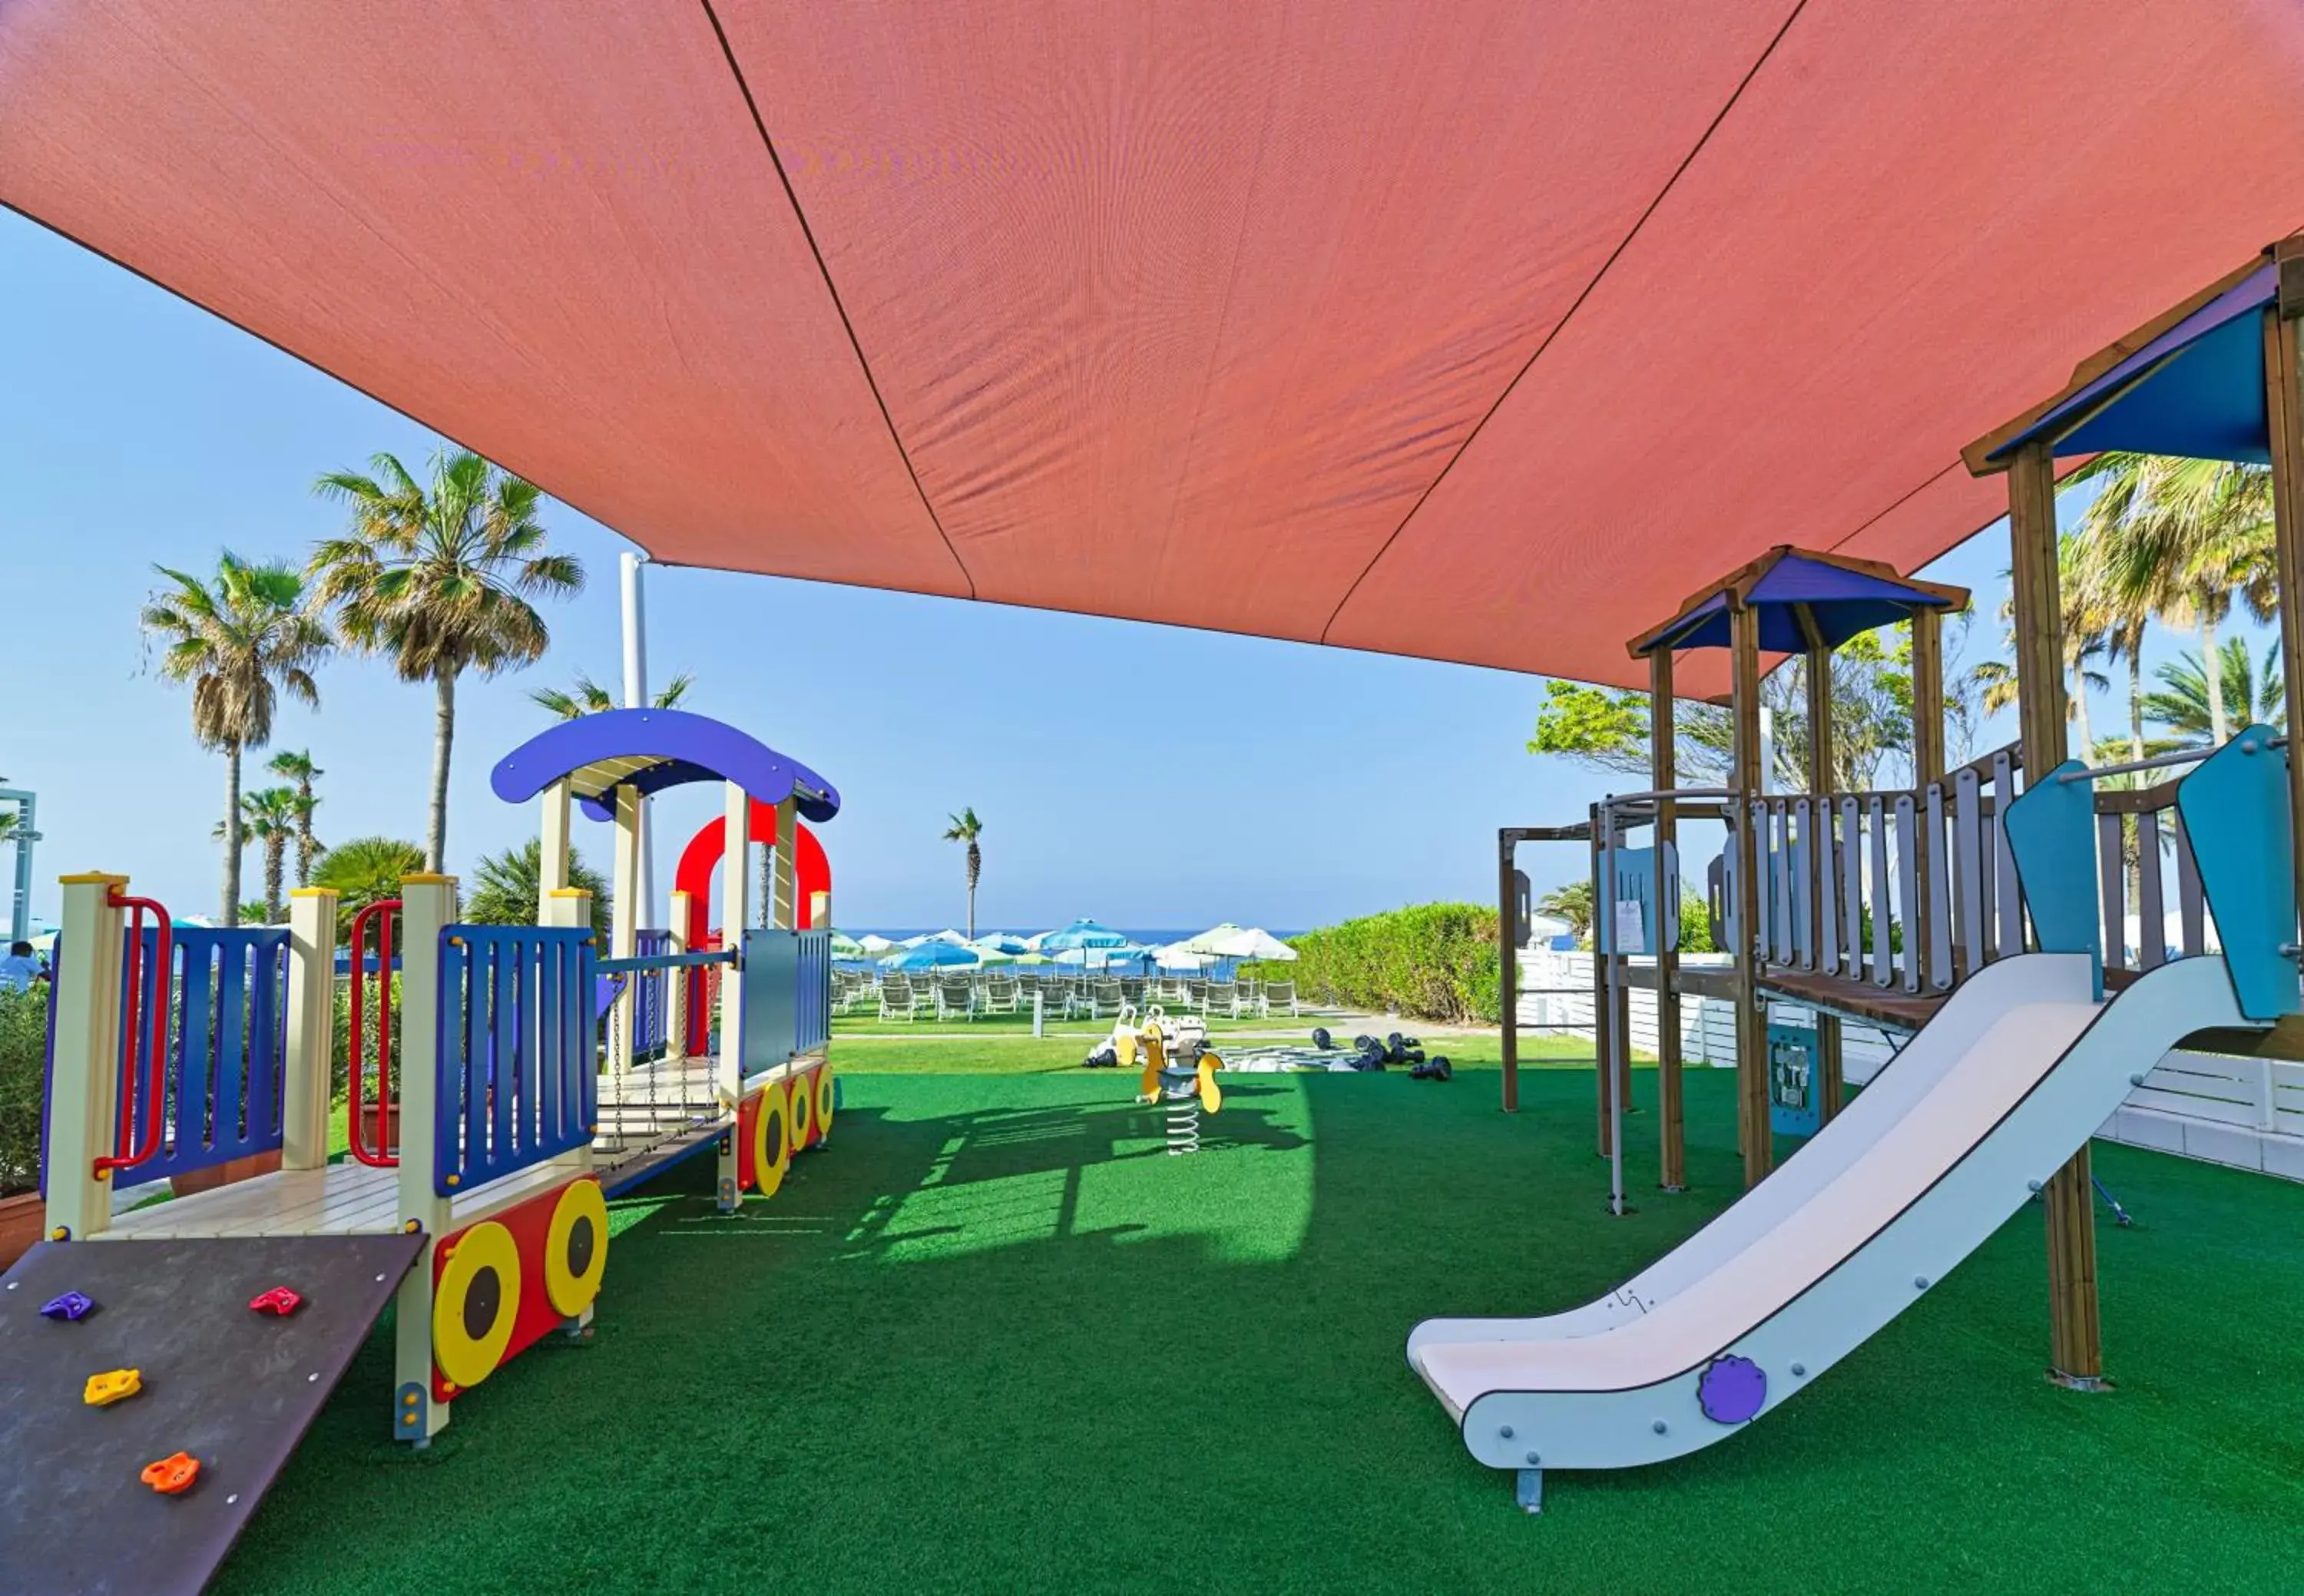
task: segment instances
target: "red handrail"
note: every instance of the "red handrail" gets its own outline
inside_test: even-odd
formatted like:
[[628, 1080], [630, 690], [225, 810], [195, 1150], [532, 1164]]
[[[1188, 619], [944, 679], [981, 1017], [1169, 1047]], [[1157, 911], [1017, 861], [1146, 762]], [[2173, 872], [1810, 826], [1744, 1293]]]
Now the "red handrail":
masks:
[[[127, 931], [127, 1006], [123, 1017], [125, 1046], [120, 1096], [120, 1123], [114, 1147], [129, 1150], [96, 1158], [93, 1171], [99, 1179], [114, 1169], [136, 1167], [154, 1158], [159, 1150], [165, 1088], [165, 1074], [173, 963], [173, 936], [170, 914], [156, 899], [123, 895], [115, 887], [107, 894], [107, 906], [131, 911]], [[156, 924], [155, 969], [156, 1001], [148, 1001], [143, 961], [142, 922], [148, 912]], [[146, 1135], [139, 1141], [135, 1123], [138, 1108], [146, 1109]], [[140, 1053], [147, 1078], [139, 1085]], [[150, 1031], [148, 1043], [142, 1033], [147, 1023]]]
[[[397, 1167], [399, 1158], [385, 1145], [391, 1099], [389, 1076], [392, 1029], [390, 991], [392, 930], [402, 900], [374, 901], [358, 912], [351, 928], [349, 1049], [348, 1149], [357, 1161], [377, 1167]], [[362, 1139], [365, 1027], [365, 969], [363, 934], [371, 918], [376, 919], [378, 985], [377, 1034], [377, 1086], [375, 1144], [371, 1147]]]

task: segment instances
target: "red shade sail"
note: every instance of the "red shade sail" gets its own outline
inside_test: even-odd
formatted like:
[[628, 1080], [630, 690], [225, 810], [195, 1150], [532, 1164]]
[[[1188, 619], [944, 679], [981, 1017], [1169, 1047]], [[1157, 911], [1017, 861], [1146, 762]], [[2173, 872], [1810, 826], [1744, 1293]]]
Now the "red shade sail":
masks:
[[1699, 582], [1784, 541], [1913, 566], [1995, 516], [2002, 488], [1966, 477], [1960, 446], [2065, 381], [2072, 363], [2304, 220], [2304, 14], [2282, 0], [1893, 4], [1880, 0], [1467, 0], [1444, 7], [1360, 0], [1163, 0], [1102, 6], [1040, 0], [864, 0], [843, 5], [474, 0], [449, 8], [227, 0], [0, 0], [0, 199], [517, 470], [668, 560], [1109, 614], [1618, 682], [1639, 673], [1622, 646]]

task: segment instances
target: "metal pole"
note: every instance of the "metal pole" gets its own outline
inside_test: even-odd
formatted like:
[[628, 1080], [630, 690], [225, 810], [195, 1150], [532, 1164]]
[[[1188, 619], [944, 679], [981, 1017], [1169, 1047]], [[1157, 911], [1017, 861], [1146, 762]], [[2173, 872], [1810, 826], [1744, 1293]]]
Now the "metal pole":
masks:
[[[620, 556], [620, 579], [622, 632], [623, 701], [626, 709], [648, 708], [644, 597], [641, 569], [648, 556], [628, 549]], [[651, 829], [648, 823], [649, 803], [645, 797], [640, 801], [638, 822], [639, 860], [634, 925], [645, 925], [648, 907], [653, 902], [653, 852]]]
[[1610, 1163], [1609, 1212], [1614, 1216], [1625, 1214], [1622, 1168], [1622, 1131], [1629, 1086], [1622, 1064], [1628, 1059], [1626, 1025], [1619, 1023], [1618, 994], [1622, 982], [1622, 960], [1625, 955], [1615, 921], [1615, 898], [1619, 843], [1616, 820], [1611, 804], [1605, 799], [1598, 811], [1601, 829], [1600, 875], [1602, 891], [1596, 902], [1595, 921], [1603, 929], [1596, 943], [1601, 972], [1602, 990], [1610, 1021], [1605, 1046], [1597, 1048], [1597, 1063], [1609, 1085], [1603, 1098], [1607, 1108], [1607, 1148]]
[[0, 801], [13, 801], [17, 809], [14, 836], [14, 879], [9, 939], [12, 943], [28, 939], [30, 934], [30, 904], [33, 882], [34, 845], [38, 839], [35, 794], [29, 790], [0, 788]]
[[1499, 924], [1500, 962], [1499, 973], [1502, 1107], [1506, 1114], [1518, 1111], [1517, 1003], [1517, 961], [1519, 931], [1514, 879], [1515, 844], [1509, 829], [1499, 833]]

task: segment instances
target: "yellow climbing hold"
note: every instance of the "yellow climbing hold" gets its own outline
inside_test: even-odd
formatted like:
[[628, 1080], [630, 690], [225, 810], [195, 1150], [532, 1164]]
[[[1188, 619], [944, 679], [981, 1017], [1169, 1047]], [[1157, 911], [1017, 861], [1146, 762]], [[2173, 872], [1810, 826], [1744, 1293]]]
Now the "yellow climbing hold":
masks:
[[86, 1405], [102, 1407], [138, 1394], [141, 1389], [140, 1371], [136, 1369], [120, 1369], [89, 1376], [84, 1388], [83, 1398]]

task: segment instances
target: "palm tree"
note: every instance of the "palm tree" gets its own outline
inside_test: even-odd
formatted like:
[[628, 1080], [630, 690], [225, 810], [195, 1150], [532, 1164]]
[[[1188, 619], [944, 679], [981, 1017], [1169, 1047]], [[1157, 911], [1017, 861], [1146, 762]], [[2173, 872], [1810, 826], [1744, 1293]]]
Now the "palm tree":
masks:
[[982, 858], [978, 841], [983, 827], [971, 807], [965, 807], [959, 814], [949, 817], [950, 824], [944, 835], [944, 839], [965, 843], [966, 848], [967, 919], [968, 934], [972, 940], [975, 934], [974, 904], [980, 877]]
[[[2084, 751], [2094, 746], [2088, 706], [2088, 692], [2108, 687], [2108, 678], [2089, 667], [2089, 661], [2113, 652], [2113, 610], [2105, 595], [2104, 582], [2091, 558], [2091, 544], [2074, 533], [2066, 533], [2059, 539], [2059, 590], [2063, 651], [2063, 666], [2068, 679], [2067, 717], [2074, 724], [2073, 745]], [[1972, 666], [1967, 678], [1986, 715], [2014, 707], [2020, 696], [2017, 672], [2004, 660], [1987, 660]], [[2015, 650], [2013, 594], [1999, 607], [2003, 646], [2012, 657]], [[2011, 572], [2002, 571], [2003, 581], [2011, 579]]]
[[165, 644], [159, 669], [168, 679], [191, 683], [193, 731], [199, 744], [225, 753], [227, 775], [224, 832], [223, 920], [227, 926], [239, 924], [242, 815], [241, 791], [242, 751], [269, 743], [278, 690], [317, 708], [318, 698], [311, 670], [333, 642], [326, 627], [306, 608], [304, 582], [284, 562], [251, 565], [224, 552], [212, 582], [165, 566], [155, 568], [174, 585], [149, 598], [139, 617], [144, 631]]
[[[259, 841], [263, 846], [265, 889], [260, 907], [265, 924], [279, 924], [284, 917], [284, 869], [286, 844], [296, 832], [298, 800], [294, 788], [275, 786], [246, 793], [241, 798], [241, 839]], [[216, 839], [230, 842], [224, 825], [219, 821], [213, 833]]]
[[[2229, 714], [2236, 710], [2241, 724], [2264, 723], [2285, 729], [2284, 683], [2278, 641], [2266, 645], [2259, 668], [2250, 658], [2245, 638], [2225, 639], [2221, 649], [2215, 689]], [[2143, 711], [2184, 743], [2195, 745], [2212, 736], [2213, 713], [2210, 684], [2200, 654], [2188, 650], [2176, 660], [2162, 664], [2154, 675], [2161, 686], [2143, 698]]]
[[297, 887], [309, 887], [313, 868], [320, 850], [311, 820], [319, 802], [312, 791], [317, 778], [326, 773], [315, 763], [309, 751], [282, 751], [267, 760], [267, 770], [293, 783]]
[[424, 852], [414, 843], [382, 836], [355, 838], [325, 851], [317, 862], [312, 885], [338, 892], [338, 940], [347, 939], [354, 916], [371, 903], [400, 896], [402, 878], [425, 869]]
[[435, 454], [430, 485], [421, 484], [388, 452], [371, 458], [372, 475], [337, 471], [319, 478], [315, 491], [350, 506], [351, 530], [316, 547], [309, 567], [322, 601], [335, 605], [345, 641], [365, 651], [388, 654], [402, 681], [433, 683], [436, 697], [436, 735], [424, 863], [430, 871], [443, 869], [457, 680], [468, 670], [487, 676], [539, 659], [549, 644], [548, 630], [529, 598], [570, 596], [581, 590], [584, 572], [574, 556], [547, 552], [538, 488], [462, 449]]
[[[521, 846], [482, 857], [475, 867], [473, 889], [461, 908], [462, 918], [470, 923], [526, 925], [534, 923], [539, 897], [541, 875], [541, 844], [533, 836]], [[608, 934], [611, 905], [610, 886], [571, 849], [569, 887], [590, 893], [592, 930], [602, 938]]]
[[[573, 719], [618, 708], [618, 702], [605, 687], [580, 672], [572, 691], [542, 687], [529, 693], [529, 699], [562, 719]], [[650, 706], [656, 709], [675, 708], [694, 683], [693, 674], [684, 672], [675, 675], [665, 688], [650, 697]]]
[[[2106, 588], [2121, 610], [2142, 610], [2198, 631], [2201, 658], [2221, 658], [2218, 632], [2237, 594], [2259, 619], [2269, 619], [2276, 604], [2268, 471], [2259, 466], [2115, 452], [2098, 456], [2074, 477], [2099, 480], [2101, 488], [2083, 516], [2079, 531], [2096, 546], [2094, 557], [2102, 563]], [[2204, 673], [2209, 736], [2220, 745], [2230, 734], [2222, 671]]]

